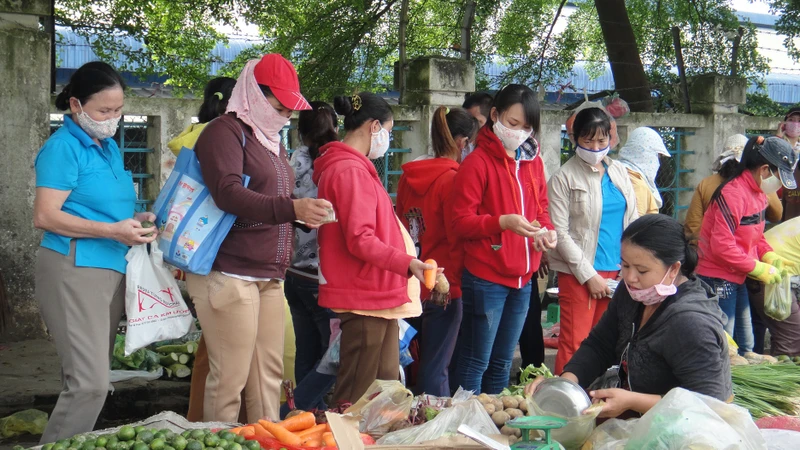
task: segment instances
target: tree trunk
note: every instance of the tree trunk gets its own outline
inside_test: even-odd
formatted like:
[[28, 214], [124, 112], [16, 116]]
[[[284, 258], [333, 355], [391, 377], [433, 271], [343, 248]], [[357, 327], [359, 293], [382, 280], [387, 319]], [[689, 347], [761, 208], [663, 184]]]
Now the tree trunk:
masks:
[[462, 59], [469, 60], [471, 59], [471, 30], [474, 19], [476, 4], [475, 0], [469, 0], [466, 2], [464, 15], [462, 20], [461, 35], [461, 41], [460, 50]]
[[646, 75], [640, 58], [635, 36], [627, 12], [624, 0], [595, 0], [595, 5], [600, 23], [617, 92], [628, 104], [631, 110], [635, 112], [652, 112], [654, 108], [650, 90], [649, 81]]

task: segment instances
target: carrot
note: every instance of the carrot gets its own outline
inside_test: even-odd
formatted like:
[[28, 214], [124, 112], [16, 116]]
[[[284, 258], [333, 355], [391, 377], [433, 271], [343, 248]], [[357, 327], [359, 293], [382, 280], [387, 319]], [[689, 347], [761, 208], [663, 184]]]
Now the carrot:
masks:
[[322, 447], [322, 442], [320, 438], [318, 437], [313, 437], [315, 438], [310, 438], [303, 441], [301, 445], [302, 445], [302, 447], [314, 448], [318, 448]]
[[253, 432], [256, 437], [260, 437], [275, 438], [275, 437], [272, 433], [268, 431], [262, 426], [258, 423], [253, 423], [255, 424], [249, 425], [253, 428]]
[[316, 418], [314, 414], [310, 412], [303, 412], [281, 422], [279, 424], [287, 430], [293, 432], [302, 431], [314, 427], [316, 424]]
[[276, 439], [285, 444], [294, 445], [301, 445], [301, 439], [296, 435], [279, 424], [274, 423], [264, 420], [259, 420], [258, 423], [267, 431], [273, 434]]
[[435, 287], [436, 281], [436, 275], [438, 270], [438, 266], [436, 261], [432, 259], [428, 259], [423, 263], [432, 265], [433, 269], [428, 270], [424, 270], [423, 274], [424, 276], [424, 284], [427, 289], [431, 290]]
[[331, 432], [325, 432], [322, 436], [323, 444], [327, 447], [331, 447], [338, 448], [338, 446]]
[[322, 433], [328, 431], [328, 424], [320, 424], [307, 429], [296, 433], [302, 440], [309, 437], [314, 436], [321, 438]]
[[247, 426], [240, 427], [241, 429], [239, 435], [245, 437], [245, 438], [254, 436], [256, 435], [255, 428], [255, 427], [251, 425], [247, 425]]
[[239, 435], [243, 427], [238, 427], [228, 430], [232, 433]]

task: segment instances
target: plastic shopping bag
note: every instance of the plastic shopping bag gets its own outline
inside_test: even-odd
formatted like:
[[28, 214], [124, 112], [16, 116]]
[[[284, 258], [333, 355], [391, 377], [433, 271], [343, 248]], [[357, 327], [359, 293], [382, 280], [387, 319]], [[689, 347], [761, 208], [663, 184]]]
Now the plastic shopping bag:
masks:
[[408, 419], [414, 398], [413, 394], [397, 381], [376, 380], [372, 384], [358, 401], [344, 412], [361, 418], [359, 425], [360, 432], [368, 434], [375, 438], [380, 437], [387, 433], [393, 424]]
[[384, 436], [377, 441], [378, 445], [396, 446], [405, 445], [414, 445], [444, 437], [456, 435], [459, 425], [465, 424], [485, 435], [495, 435], [501, 433], [490, 417], [486, 412], [482, 404], [476, 399], [472, 399], [454, 405], [441, 411], [435, 418], [421, 425], [389, 433]]
[[[155, 201], [153, 211], [157, 217], [156, 225], [159, 229], [158, 244], [167, 262], [184, 271], [206, 276], [210, 271], [220, 246], [236, 220], [236, 216], [225, 212], [217, 207], [203, 181], [199, 162], [193, 150], [184, 147], [179, 154], [172, 172]], [[243, 174], [243, 185], [247, 186], [250, 178]]]
[[764, 304], [764, 311], [766, 315], [778, 321], [782, 321], [788, 318], [791, 314], [792, 296], [791, 277], [785, 275], [780, 282], [766, 285], [765, 289]]
[[152, 245], [148, 254], [148, 245], [136, 245], [129, 250], [126, 256], [127, 263], [126, 278], [126, 313], [128, 322], [125, 340], [125, 355], [128, 356], [137, 350], [157, 341], [180, 338], [188, 332], [193, 322], [193, 317], [183, 299], [176, 281], [164, 262], [163, 255], [158, 246]]

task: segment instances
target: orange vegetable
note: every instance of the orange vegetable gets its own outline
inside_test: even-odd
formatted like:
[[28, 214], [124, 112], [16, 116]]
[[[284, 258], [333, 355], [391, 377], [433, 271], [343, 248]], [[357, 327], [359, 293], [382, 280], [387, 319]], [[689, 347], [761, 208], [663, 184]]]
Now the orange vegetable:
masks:
[[331, 432], [326, 432], [322, 435], [322, 439], [324, 446], [338, 448], [338, 446]]
[[302, 447], [314, 448], [318, 448], [322, 447], [322, 442], [320, 438], [318, 437], [312, 437], [314, 438], [309, 438], [303, 441], [301, 445], [302, 445]]
[[238, 427], [228, 430], [232, 433], [239, 435], [243, 427]]
[[301, 445], [301, 439], [296, 435], [279, 424], [274, 423], [264, 420], [259, 420], [258, 424], [274, 436], [278, 440], [282, 443], [292, 445]]
[[314, 427], [316, 424], [316, 418], [314, 414], [310, 412], [303, 412], [281, 422], [279, 424], [287, 430], [293, 432], [302, 431]]
[[429, 290], [433, 289], [436, 283], [436, 275], [438, 270], [438, 266], [436, 261], [432, 259], [428, 259], [423, 263], [432, 265], [433, 269], [428, 270], [424, 270], [423, 275], [424, 273], [424, 283], [425, 287]]
[[253, 423], [255, 424], [250, 425], [253, 429], [254, 435], [258, 437], [260, 437], [277, 438], [272, 433], [268, 431], [262, 426], [258, 423]]
[[245, 437], [246, 438], [256, 436], [255, 427], [251, 425], [247, 425], [249, 426], [245, 426], [241, 427], [240, 426], [241, 430], [238, 435]]
[[328, 431], [328, 424], [320, 424], [307, 429], [296, 433], [301, 439], [305, 439], [311, 437], [316, 437], [321, 438], [321, 436], [324, 432]]

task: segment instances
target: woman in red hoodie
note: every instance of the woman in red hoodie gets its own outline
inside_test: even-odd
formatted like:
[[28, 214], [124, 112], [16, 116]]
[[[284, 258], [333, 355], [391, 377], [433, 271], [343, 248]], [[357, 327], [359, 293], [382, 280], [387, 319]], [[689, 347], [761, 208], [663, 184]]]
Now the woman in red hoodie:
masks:
[[495, 394], [507, 386], [515, 347], [519, 339], [529, 305], [532, 275], [538, 268], [543, 250], [556, 246], [556, 236], [549, 218], [546, 181], [539, 145], [533, 136], [539, 132], [540, 116], [536, 94], [525, 85], [511, 84], [498, 91], [486, 125], [478, 133], [475, 150], [462, 164], [455, 179], [452, 202], [452, 226], [456, 236], [465, 242], [464, 270], [462, 280], [463, 315], [457, 355], [456, 380], [464, 389]]
[[435, 112], [431, 130], [432, 146], [435, 157], [410, 162], [402, 166], [403, 174], [399, 181], [396, 205], [397, 214], [410, 233], [418, 249], [418, 256], [421, 260], [434, 259], [440, 267], [447, 269], [444, 273], [450, 285], [449, 295], [445, 295], [422, 288], [423, 312], [420, 330], [420, 361], [416, 391], [432, 395], [450, 397], [448, 370], [455, 346], [462, 315], [460, 279], [463, 265], [463, 243], [459, 242], [452, 230], [452, 223], [445, 218], [446, 205], [450, 204], [450, 197], [462, 152], [478, 130], [478, 121], [463, 109], [439, 107]]
[[422, 311], [419, 294], [424, 270], [434, 268], [417, 259], [413, 242], [395, 214], [392, 202], [381, 182], [371, 160], [382, 158], [388, 149], [393, 120], [392, 111], [385, 100], [371, 93], [362, 93], [349, 97], [337, 97], [334, 102], [335, 111], [344, 117], [345, 138], [340, 142], [333, 142], [322, 147], [314, 165], [313, 180], [318, 187], [318, 198], [327, 200], [332, 204], [338, 221], [322, 226], [318, 231], [319, 253], [319, 305], [337, 312], [341, 322], [340, 364], [333, 401], [356, 402], [376, 379], [394, 380], [399, 378], [399, 331], [397, 319], [419, 316]]

